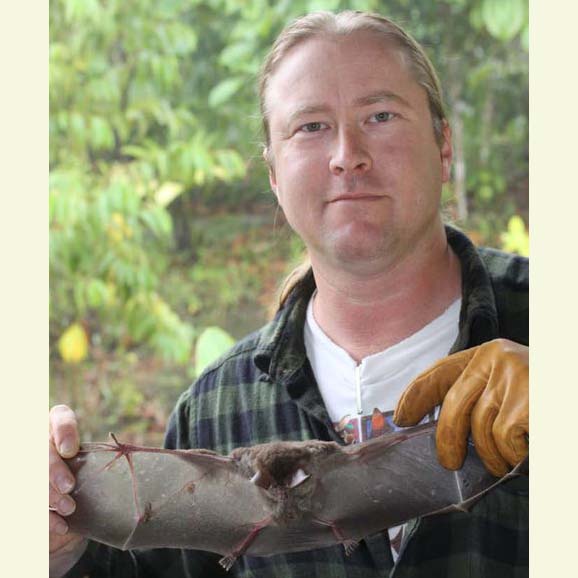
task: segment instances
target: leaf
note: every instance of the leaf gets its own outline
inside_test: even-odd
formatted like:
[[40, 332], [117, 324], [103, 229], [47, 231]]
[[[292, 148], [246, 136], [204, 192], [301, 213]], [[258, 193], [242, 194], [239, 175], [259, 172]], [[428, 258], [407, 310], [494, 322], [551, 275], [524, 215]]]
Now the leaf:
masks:
[[525, 0], [484, 0], [482, 7], [482, 17], [485, 25], [492, 36], [504, 41], [508, 41], [515, 37], [521, 31], [527, 20], [527, 12]]
[[114, 145], [114, 135], [110, 126], [106, 121], [106, 120], [100, 117], [95, 116], [90, 119], [90, 140], [92, 145], [97, 149], [111, 149]]
[[234, 345], [235, 341], [233, 337], [224, 330], [216, 326], [212, 326], [205, 329], [198, 338], [195, 351], [195, 369], [196, 375], [200, 375], [205, 368], [227, 351]]
[[124, 145], [121, 150], [123, 155], [128, 155], [137, 158], [137, 159], [146, 158], [150, 155], [150, 151], [146, 148], [141, 146], [135, 145]]
[[96, 308], [100, 307], [108, 302], [110, 298], [108, 285], [100, 279], [95, 278], [89, 281], [86, 287], [87, 304], [91, 307]]
[[508, 222], [508, 229], [501, 237], [503, 250], [516, 253], [523, 256], [529, 256], [529, 237], [523, 219], [517, 215], [513, 215]]
[[74, 323], [65, 330], [58, 342], [58, 349], [61, 357], [65, 363], [75, 364], [81, 362], [86, 358], [88, 351], [88, 338], [83, 326], [79, 323]]
[[156, 192], [154, 197], [157, 204], [161, 207], [165, 208], [177, 198], [184, 190], [184, 186], [182, 183], [172, 182], [164, 182], [161, 186]]
[[240, 63], [249, 60], [255, 52], [254, 42], [246, 40], [232, 44], [225, 47], [219, 56], [219, 60], [222, 65], [232, 69], [236, 69]]
[[154, 207], [146, 211], [143, 211], [140, 216], [142, 220], [147, 226], [153, 234], [160, 238], [169, 236], [172, 230], [172, 222], [170, 216], [165, 209], [158, 207]]
[[231, 99], [231, 98], [239, 89], [242, 85], [243, 79], [238, 77], [234, 77], [222, 81], [213, 88], [209, 94], [208, 99], [209, 107], [216, 108]]

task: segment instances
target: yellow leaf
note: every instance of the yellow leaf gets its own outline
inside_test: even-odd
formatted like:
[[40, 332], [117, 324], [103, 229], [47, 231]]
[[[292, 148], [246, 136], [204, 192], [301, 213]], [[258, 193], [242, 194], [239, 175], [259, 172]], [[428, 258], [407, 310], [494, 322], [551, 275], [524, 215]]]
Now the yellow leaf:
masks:
[[162, 207], [166, 207], [176, 198], [182, 193], [184, 189], [184, 185], [180, 183], [174, 182], [166, 182], [155, 192], [155, 202]]
[[58, 342], [58, 350], [65, 363], [78, 363], [84, 360], [88, 353], [88, 337], [82, 325], [78, 323], [74, 323], [65, 330]]
[[529, 256], [529, 237], [524, 222], [521, 217], [515, 215], [510, 218], [508, 225], [508, 229], [501, 237], [503, 250], [510, 252], [516, 253], [523, 256]]

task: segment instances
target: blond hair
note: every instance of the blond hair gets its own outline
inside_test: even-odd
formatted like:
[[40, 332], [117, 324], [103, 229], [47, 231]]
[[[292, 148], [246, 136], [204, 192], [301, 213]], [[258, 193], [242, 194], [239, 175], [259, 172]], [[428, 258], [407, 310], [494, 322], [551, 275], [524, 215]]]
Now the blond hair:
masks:
[[[443, 142], [443, 127], [447, 119], [444, 107], [440, 83], [433, 66], [420, 44], [399, 26], [392, 21], [378, 14], [358, 11], [345, 11], [338, 13], [319, 11], [308, 14], [293, 21], [280, 33], [267, 56], [261, 69], [259, 80], [259, 95], [264, 139], [263, 156], [271, 166], [273, 161], [270, 150], [270, 139], [269, 112], [267, 102], [267, 91], [270, 81], [279, 65], [291, 49], [309, 39], [319, 37], [335, 38], [341, 36], [347, 36], [363, 31], [375, 33], [383, 39], [392, 42], [405, 58], [416, 82], [426, 91], [435, 138], [440, 147]], [[292, 271], [282, 284], [278, 306], [282, 306], [290, 292], [304, 277], [310, 269], [307, 263], [303, 263]]]

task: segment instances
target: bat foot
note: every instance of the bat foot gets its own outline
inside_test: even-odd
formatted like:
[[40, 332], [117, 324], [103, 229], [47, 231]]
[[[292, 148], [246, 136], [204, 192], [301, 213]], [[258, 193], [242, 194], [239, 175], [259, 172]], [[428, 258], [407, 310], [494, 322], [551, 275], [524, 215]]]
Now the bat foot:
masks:
[[219, 564], [228, 572], [238, 557], [244, 554], [252, 542], [263, 529], [268, 526], [273, 517], [269, 517], [256, 523], [246, 538], [229, 554], [219, 560]]
[[222, 557], [219, 561], [220, 566], [224, 568], [227, 571], [229, 571], [233, 565], [236, 560], [236, 556], [233, 554]]
[[359, 545], [359, 541], [349, 539], [342, 542], [343, 548], [344, 546], [346, 556], [350, 556], [355, 550]]

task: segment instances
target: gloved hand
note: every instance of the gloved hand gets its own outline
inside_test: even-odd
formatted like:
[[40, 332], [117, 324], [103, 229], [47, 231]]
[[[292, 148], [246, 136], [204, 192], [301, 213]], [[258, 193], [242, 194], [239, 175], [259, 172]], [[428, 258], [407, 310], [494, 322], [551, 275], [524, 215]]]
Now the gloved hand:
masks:
[[437, 426], [436, 441], [439, 462], [445, 467], [454, 470], [461, 467], [465, 458], [468, 435], [470, 428], [477, 453], [489, 471], [496, 476], [501, 476], [528, 455], [529, 409], [528, 373], [528, 347], [503, 339], [496, 339], [473, 348], [453, 354], [439, 361], [420, 375], [406, 388], [397, 405], [393, 419], [398, 426], [415, 425], [433, 408], [443, 402]]

